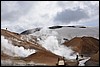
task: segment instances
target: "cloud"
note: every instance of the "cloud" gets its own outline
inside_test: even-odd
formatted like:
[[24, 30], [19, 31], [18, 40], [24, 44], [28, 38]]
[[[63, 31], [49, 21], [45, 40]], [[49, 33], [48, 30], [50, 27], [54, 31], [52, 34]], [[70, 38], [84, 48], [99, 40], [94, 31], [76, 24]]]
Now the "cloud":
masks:
[[[57, 22], [55, 23], [56, 24], [60, 25], [60, 24], [63, 25], [64, 24], [64, 25], [81, 25], [82, 24], [82, 25], [86, 25], [88, 23], [89, 26], [91, 26], [91, 22], [93, 22], [93, 24], [98, 23], [99, 24], [99, 22], [93, 22], [95, 19], [96, 21], [100, 20], [98, 19], [99, 18], [99, 1], [80, 1], [80, 2], [79, 1], [73, 1], [73, 2], [71, 1], [71, 2], [70, 1], [68, 2], [68, 1], [65, 1], [65, 2], [64, 1], [59, 2], [57, 4], [63, 10], [59, 12], [57, 12], [56, 16], [54, 17], [54, 22]], [[81, 19], [78, 20], [77, 16], [79, 15], [80, 16], [81, 14], [80, 15], [76, 13], [75, 15], [77, 14], [77, 16], [76, 17], [75, 16], [71, 16], [72, 18], [70, 22], [70, 17], [69, 18], [65, 18], [69, 16], [64, 16], [64, 13], [61, 12], [65, 12], [65, 13], [67, 12], [70, 13], [74, 11], [74, 12], [78, 10], [83, 13], [82, 14], [85, 14], [86, 16], [85, 18], [83, 15], [80, 17]], [[59, 16], [63, 16], [63, 17], [57, 17], [59, 13]], [[80, 8], [82, 11], [79, 10]], [[75, 18], [73, 19], [73, 17], [75, 17]], [[69, 19], [66, 21], [66, 19]], [[70, 12], [68, 12], [69, 10]], [[66, 13], [65, 15], [67, 15]], [[63, 14], [63, 15], [60, 15]], [[83, 18], [82, 17], [83, 16]], [[55, 19], [57, 19], [55, 20]], [[61, 13], [61, 14], [60, 13]], [[72, 14], [73, 14], [73, 13]], [[64, 18], [63, 17], [64, 17]], [[62, 18], [63, 18], [63, 19]], [[77, 19], [77, 20], [76, 20]], [[90, 24], [90, 25], [89, 24]], [[95, 26], [95, 25], [94, 26]], [[97, 25], [96, 26], [97, 26]]]
[[2, 8], [1, 14], [1, 18], [2, 20], [11, 21], [17, 21], [20, 17], [21, 16], [27, 14], [27, 12], [30, 10], [31, 6], [35, 3], [28, 2], [22, 1], [24, 2], [20, 1], [22, 2], [16, 1], [15, 2], [9, 1], [10, 2], [6, 1], [5, 2], [1, 2], [1, 10]]
[[84, 2], [84, 5], [88, 6], [84, 9], [87, 10], [88, 14], [90, 14], [90, 16], [95, 16], [99, 15], [99, 2], [97, 1], [90, 1], [92, 2], [87, 3], [89, 2]]
[[89, 18], [89, 17], [85, 12], [85, 11], [79, 8], [75, 10], [67, 9], [61, 12], [58, 12], [54, 19], [54, 21], [65, 23], [67, 24], [71, 22], [76, 21], [74, 22], [84, 19]]
[[62, 10], [70, 8], [68, 9], [70, 9], [77, 6], [78, 5], [74, 3], [77, 1], [58, 1], [57, 4], [58, 7], [62, 8]]
[[[70, 23], [72, 26], [72, 24], [74, 25], [78, 23], [79, 24], [83, 24], [87, 22], [88, 19], [89, 21], [89, 22], [94, 20], [94, 18], [99, 17], [99, 2], [97, 1], [92, 1], [94, 2], [88, 1], [1, 1], [1, 23], [2, 23], [1, 27], [6, 28], [6, 26], [9, 30], [17, 32], [22, 32], [23, 30], [30, 29], [37, 27], [42, 27], [55, 25], [60, 24], [64, 24], [66, 25]], [[68, 20], [65, 19], [67, 18]], [[99, 20], [98, 18], [97, 20]], [[60, 17], [61, 16], [63, 17]]]
[[2, 14], [1, 16], [2, 28], [6, 28], [6, 27], [10, 30], [12, 31], [19, 32], [19, 33], [23, 31], [24, 30], [33, 28], [37, 27], [46, 26], [53, 24], [51, 21], [53, 14], [54, 16], [54, 11], [57, 12], [55, 11], [60, 10], [55, 6], [56, 4], [56, 2], [52, 2], [50, 3], [47, 1], [42, 2], [40, 1], [30, 2], [32, 1], [9, 1], [11, 2], [6, 1], [2, 1], [1, 8], [2, 6], [1, 14]]

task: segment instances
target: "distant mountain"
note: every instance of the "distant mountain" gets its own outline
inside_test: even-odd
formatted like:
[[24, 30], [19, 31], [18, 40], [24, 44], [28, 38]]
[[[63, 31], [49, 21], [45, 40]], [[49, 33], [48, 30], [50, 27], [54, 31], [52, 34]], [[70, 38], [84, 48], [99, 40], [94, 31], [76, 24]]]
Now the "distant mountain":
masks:
[[[21, 34], [31, 34], [41, 30], [43, 28], [38, 27], [40, 28], [37, 28], [26, 30], [20, 33]], [[76, 28], [87, 28], [84, 26], [50, 26], [52, 27], [48, 27], [48, 29], [57, 29], [65, 27]]]
[[33, 28], [35, 29], [26, 30], [19, 34], [29, 34], [34, 33], [41, 30], [41, 28]]
[[[99, 28], [96, 27], [85, 27], [85, 26], [51, 26], [51, 27], [47, 27], [47, 29], [46, 29], [49, 33], [51, 33], [51, 31], [54, 31], [57, 32], [59, 37], [61, 37], [61, 39], [66, 38], [66, 39], [71, 39], [77, 36], [92, 36], [92, 37], [99, 38]], [[38, 33], [41, 33], [42, 34], [41, 31], [46, 30], [44, 28], [34, 28], [34, 29], [25, 30], [25, 31], [21, 32], [21, 34], [27, 34], [28, 35], [28, 34], [35, 34], [35, 33], [38, 34]], [[45, 32], [47, 34], [46, 32]], [[50, 31], [50, 32], [49, 31]]]

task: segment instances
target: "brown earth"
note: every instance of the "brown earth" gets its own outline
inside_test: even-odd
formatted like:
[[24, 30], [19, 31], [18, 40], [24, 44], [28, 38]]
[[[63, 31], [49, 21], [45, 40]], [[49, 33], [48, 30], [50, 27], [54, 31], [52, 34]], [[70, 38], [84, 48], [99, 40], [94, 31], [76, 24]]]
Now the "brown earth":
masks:
[[[11, 43], [16, 46], [20, 46], [18, 47], [22, 46], [26, 49], [30, 49], [41, 50], [47, 50], [44, 48], [39, 44], [35, 42], [34, 41], [34, 45], [32, 42], [28, 41], [21, 40], [21, 35], [20, 35], [17, 33], [11, 32], [7, 30], [1, 29], [1, 35], [2, 35], [6, 38], [4, 39], [8, 39], [13, 42]], [[17, 41], [16, 42], [16, 40], [17, 40]], [[18, 42], [19, 41], [21, 42]], [[36, 46], [36, 44], [37, 44], [37, 45]]]
[[11, 58], [12, 58], [12, 57], [8, 55], [3, 53], [2, 51], [1, 54], [1, 59], [4, 60]]
[[65, 45], [72, 48], [72, 49], [80, 54], [82, 54], [88, 56], [92, 55], [98, 52], [99, 48], [99, 40], [95, 38], [91, 37], [87, 37], [83, 36], [85, 37], [76, 37], [67, 42], [64, 42], [64, 46]]
[[99, 66], [99, 50], [96, 54], [92, 55], [90, 59], [85, 63], [87, 67], [88, 66]]
[[33, 61], [37, 63], [43, 63], [49, 65], [56, 65], [58, 57], [61, 57], [50, 52], [44, 52], [46, 51], [42, 52], [44, 51], [39, 51], [37, 52], [36, 53], [29, 56], [23, 59], [26, 61]]
[[[23, 59], [28, 62], [30, 61], [34, 61], [36, 63], [42, 63], [46, 64], [50, 66], [56, 66], [57, 62], [58, 62], [58, 58], [61, 58], [62, 60], [62, 57], [54, 54], [50, 52], [48, 52], [38, 51], [38, 52], [29, 56]], [[65, 59], [66, 66], [78, 66], [78, 64], [79, 62], [75, 60], [73, 61]]]
[[99, 50], [96, 54], [92, 55], [90, 60], [92, 60], [98, 62], [99, 62]]

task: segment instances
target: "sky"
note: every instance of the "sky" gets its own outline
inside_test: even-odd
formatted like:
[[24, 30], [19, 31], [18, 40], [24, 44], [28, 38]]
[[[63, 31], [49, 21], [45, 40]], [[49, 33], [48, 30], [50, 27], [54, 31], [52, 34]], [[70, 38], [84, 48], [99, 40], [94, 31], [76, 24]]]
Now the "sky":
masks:
[[30, 29], [38, 27], [46, 27], [56, 25], [75, 25], [92, 26], [99, 26], [99, 1], [1, 1], [1, 28], [6, 28], [6, 27], [11, 31], [17, 32], [21, 32], [27, 29]]

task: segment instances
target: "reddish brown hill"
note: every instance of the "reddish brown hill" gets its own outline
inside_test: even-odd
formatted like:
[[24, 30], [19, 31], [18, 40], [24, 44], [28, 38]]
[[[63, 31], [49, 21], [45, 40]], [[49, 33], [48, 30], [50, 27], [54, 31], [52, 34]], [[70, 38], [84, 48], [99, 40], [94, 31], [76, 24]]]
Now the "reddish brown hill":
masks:
[[[18, 47], [22, 46], [26, 49], [30, 49], [41, 50], [45, 50], [45, 48], [44, 48], [39, 44], [36, 42], [35, 41], [33, 45], [33, 43], [29, 41], [25, 41], [21, 39], [21, 35], [17, 33], [8, 31], [8, 30], [1, 29], [1, 35], [2, 35], [6, 38], [4, 39], [8, 39], [13, 42], [11, 43], [16, 46], [20, 46]], [[21, 42], [18, 42], [19, 41]], [[36, 46], [36, 44], [37, 44], [37, 45]]]
[[40, 51], [36, 52], [36, 53], [29, 56], [23, 59], [26, 61], [33, 61], [37, 63], [43, 63], [49, 65], [56, 65], [56, 64], [58, 57], [61, 57], [59, 56], [58, 56], [50, 52], [44, 51]]
[[[10, 37], [11, 39], [12, 36], [18, 39], [20, 38], [20, 35], [18, 33], [7, 31], [9, 30], [1, 29], [1, 35], [5, 36], [6, 37]], [[9, 36], [9, 34], [10, 34], [10, 35]]]
[[99, 49], [99, 40], [92, 37], [77, 37], [73, 38], [73, 39], [69, 41], [64, 43], [64, 45], [69, 46], [67, 47], [72, 47], [73, 50], [80, 53], [81, 54], [88, 55], [88, 56], [93, 54], [97, 53], [97, 52]]

